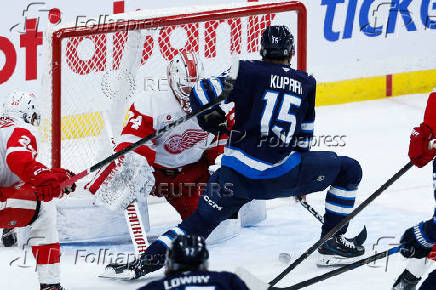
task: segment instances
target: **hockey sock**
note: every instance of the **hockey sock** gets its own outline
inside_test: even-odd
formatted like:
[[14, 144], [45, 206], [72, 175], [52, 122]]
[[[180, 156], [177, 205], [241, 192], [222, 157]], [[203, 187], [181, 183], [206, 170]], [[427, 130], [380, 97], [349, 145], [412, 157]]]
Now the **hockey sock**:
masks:
[[[322, 227], [322, 237], [338, 224], [349, 214], [353, 211], [357, 190], [357, 189], [362, 177], [362, 170], [359, 163], [355, 160], [348, 157], [340, 156], [341, 162], [341, 168], [337, 177], [336, 177], [335, 181], [328, 191], [325, 202], [325, 207], [324, 224]], [[348, 225], [346, 225], [336, 234], [340, 235], [346, 233]]]
[[150, 272], [155, 271], [163, 267], [165, 262], [166, 255], [167, 249], [171, 247], [174, 240], [178, 235], [185, 235], [184, 231], [177, 227], [172, 228], [174, 229], [169, 230], [163, 234], [154, 242], [149, 246], [145, 253], [141, 255], [141, 265], [146, 272]]
[[37, 268], [39, 279], [40, 284], [56, 284], [60, 282], [60, 243], [55, 243], [53, 244], [34, 246], [32, 246], [32, 252], [36, 260], [37, 264]]

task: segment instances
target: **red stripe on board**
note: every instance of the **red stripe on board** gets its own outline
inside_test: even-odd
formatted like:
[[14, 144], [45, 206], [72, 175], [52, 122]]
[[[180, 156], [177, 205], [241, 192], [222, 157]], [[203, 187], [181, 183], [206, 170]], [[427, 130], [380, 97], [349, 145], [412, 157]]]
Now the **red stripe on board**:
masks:
[[392, 79], [392, 75], [390, 74], [386, 76], [386, 96], [390, 97], [391, 95], [392, 97], [392, 86], [393, 82]]

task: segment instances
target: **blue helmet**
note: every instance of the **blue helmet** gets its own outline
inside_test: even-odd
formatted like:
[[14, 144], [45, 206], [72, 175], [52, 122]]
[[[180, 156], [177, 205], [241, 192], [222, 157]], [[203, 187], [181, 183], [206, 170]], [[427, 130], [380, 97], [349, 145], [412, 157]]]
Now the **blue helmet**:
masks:
[[206, 247], [205, 241], [203, 237], [194, 235], [190, 235], [184, 236], [177, 236], [174, 241], [171, 248], [168, 250], [167, 255], [166, 262], [165, 266], [167, 274], [184, 271], [191, 270], [208, 270], [208, 265], [209, 253]]
[[282, 59], [293, 56], [295, 51], [294, 46], [294, 38], [287, 26], [268, 26], [264, 31], [262, 35], [261, 42], [261, 46], [260, 53], [263, 58], [276, 59]]

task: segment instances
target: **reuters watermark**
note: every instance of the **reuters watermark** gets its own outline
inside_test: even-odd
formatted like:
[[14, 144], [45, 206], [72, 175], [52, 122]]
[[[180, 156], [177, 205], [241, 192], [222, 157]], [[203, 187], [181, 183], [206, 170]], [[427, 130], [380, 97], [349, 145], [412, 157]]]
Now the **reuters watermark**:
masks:
[[207, 188], [208, 195], [211, 196], [229, 197], [234, 195], [233, 187], [233, 183], [229, 183], [221, 184], [212, 182], [208, 183], [196, 183], [182, 182], [168, 183], [162, 182], [164, 183], [159, 183], [154, 186], [150, 194], [156, 196], [160, 197], [164, 197], [168, 199], [180, 198], [182, 197], [186, 198], [187, 197], [200, 196], [203, 191]]

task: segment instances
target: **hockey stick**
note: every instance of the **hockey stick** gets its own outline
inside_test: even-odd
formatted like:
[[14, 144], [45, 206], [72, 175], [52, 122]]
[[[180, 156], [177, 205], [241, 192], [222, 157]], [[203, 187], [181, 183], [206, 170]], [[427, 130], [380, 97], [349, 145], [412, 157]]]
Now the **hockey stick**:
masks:
[[247, 270], [242, 267], [238, 267], [235, 272], [246, 284], [250, 289], [257, 290], [267, 290], [265, 289], [274, 290], [294, 290], [304, 288], [338, 275], [348, 271], [353, 270], [359, 267], [376, 261], [384, 258], [401, 251], [401, 246], [395, 247], [388, 250], [360, 260], [353, 263], [312, 278], [298, 283], [292, 286], [286, 287], [273, 287], [262, 281]]
[[[133, 201], [124, 211], [124, 216], [128, 227], [129, 233], [134, 249], [136, 257], [138, 257], [143, 253], [144, 253], [149, 244], [144, 226], [137, 201]], [[109, 119], [106, 113], [102, 113], [105, 121], [105, 129], [107, 133], [111, 143], [115, 144], [115, 134]], [[117, 116], [118, 117], [121, 121], [121, 116]], [[119, 110], [123, 113], [125, 110]]]
[[[296, 197], [296, 198], [304, 208], [323, 224], [324, 224], [324, 218], [305, 200], [299, 196]], [[363, 245], [367, 238], [367, 230], [365, 225], [364, 227], [361, 231], [354, 239], [357, 245]]]
[[133, 151], [147, 142], [161, 136], [165, 133], [183, 123], [188, 120], [192, 119], [215, 105], [216, 105], [223, 101], [227, 98], [227, 95], [222, 94], [222, 95], [211, 102], [207, 104], [200, 107], [198, 111], [190, 113], [186, 115], [181, 117], [175, 121], [160, 129], [147, 137], [143, 138], [119, 151], [109, 156], [103, 160], [88, 168], [77, 174], [71, 178], [60, 184], [61, 188], [64, 188], [70, 186], [79, 180], [83, 178], [89, 174], [107, 165], [120, 157], [124, 156], [127, 153]]
[[[296, 196], [295, 199], [310, 213], [319, 221], [323, 224], [324, 224], [324, 218], [305, 200], [300, 196]], [[353, 238], [354, 243], [359, 246], [363, 245], [367, 238], [367, 230], [365, 225], [364, 227], [357, 236]], [[279, 254], [279, 259], [282, 263], [286, 264], [290, 263], [291, 259], [291, 255], [288, 253], [283, 252]]]
[[323, 224], [324, 224], [324, 220], [323, 216], [322, 216], [310, 205], [300, 196], [296, 196], [297, 201], [310, 213], [319, 221]]
[[[127, 110], [136, 91], [136, 81], [135, 77], [140, 66], [141, 50], [141, 33], [137, 31], [126, 32], [126, 41], [122, 50], [122, 57], [117, 69], [109, 70], [104, 74], [101, 83], [101, 89], [103, 93], [108, 99], [110, 104], [110, 108], [102, 113], [105, 124], [104, 128], [110, 143], [113, 147], [110, 153], [113, 154], [116, 143], [116, 136], [120, 136], [123, 126], [123, 121]], [[149, 245], [138, 204], [135, 200], [124, 211], [124, 215], [128, 228], [129, 233], [135, 252], [136, 257], [143, 253]], [[104, 155], [98, 157], [104, 158]]]
[[351, 213], [319, 240], [290, 265], [284, 270], [275, 278], [268, 283], [272, 286], [276, 284], [300, 264], [320, 247], [324, 243], [334, 235], [338, 231], [345, 225], [365, 208], [390, 186], [409, 170], [414, 165], [410, 162], [409, 162], [389, 179], [378, 189], [369, 197], [364, 201]]
[[360, 260], [356, 262], [339, 268], [326, 273], [298, 283], [292, 286], [288, 287], [269, 287], [268, 289], [274, 290], [275, 289], [279, 289], [294, 290], [304, 288], [314, 284], [320, 282], [348, 271], [353, 270], [361, 266], [366, 265], [394, 254], [400, 252], [402, 246], [398, 246], [388, 250]]

